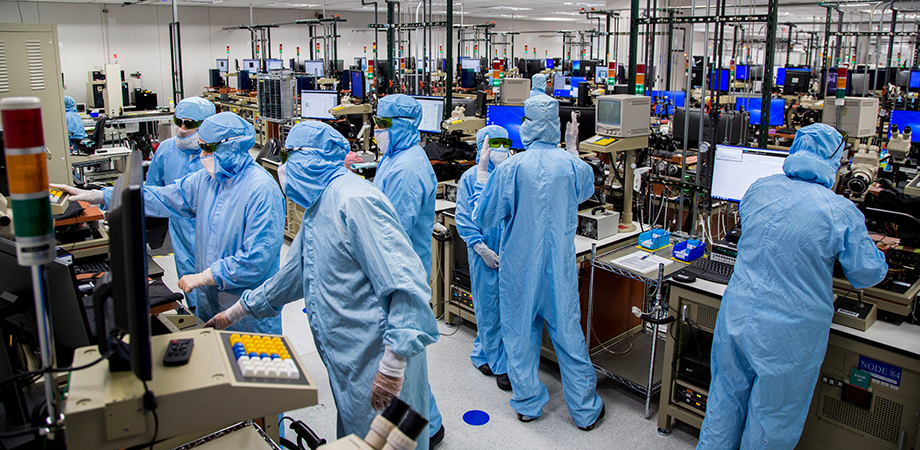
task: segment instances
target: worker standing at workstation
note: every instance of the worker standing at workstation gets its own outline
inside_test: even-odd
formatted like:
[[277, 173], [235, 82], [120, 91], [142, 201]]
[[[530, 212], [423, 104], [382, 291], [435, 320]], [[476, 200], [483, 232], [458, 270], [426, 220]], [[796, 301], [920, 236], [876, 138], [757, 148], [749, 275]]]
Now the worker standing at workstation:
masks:
[[79, 142], [87, 137], [82, 119], [77, 111], [75, 100], [70, 96], [64, 95], [64, 101], [66, 121], [70, 146], [72, 148]]
[[591, 166], [557, 146], [560, 140], [559, 105], [554, 98], [541, 94], [525, 100], [525, 116], [519, 132], [526, 151], [509, 158], [490, 175], [474, 210], [474, 222], [484, 229], [504, 226], [501, 240], [499, 278], [501, 327], [508, 359], [508, 371], [513, 389], [511, 404], [521, 422], [529, 422], [541, 417], [543, 407], [549, 400], [547, 388], [538, 378], [541, 342], [545, 321], [558, 360], [567, 407], [577, 426], [586, 431], [593, 429], [605, 413], [603, 402], [596, 392], [596, 372], [591, 362], [581, 325], [574, 244], [578, 205], [594, 194], [594, 178]]
[[[166, 186], [182, 178], [203, 168], [200, 159], [200, 153], [198, 128], [203, 121], [216, 113], [214, 104], [201, 97], [192, 97], [181, 100], [177, 105], [174, 116], [174, 122], [177, 128], [174, 136], [161, 142], [154, 153], [149, 166], [145, 182], [146, 186]], [[177, 273], [179, 278], [196, 273], [195, 267], [194, 244], [195, 233], [194, 218], [182, 219], [173, 217], [169, 222], [169, 232]], [[196, 290], [186, 294], [186, 302], [188, 307], [197, 309]]]
[[540, 73], [542, 74], [535, 74], [531, 79], [531, 85], [530, 98], [538, 95], [546, 95], [547, 81], [547, 75]]
[[[379, 101], [375, 118], [375, 139], [379, 151], [383, 154], [374, 177], [374, 183], [392, 202], [402, 226], [406, 232], [430, 279], [432, 258], [431, 245], [431, 236], [435, 220], [435, 207], [437, 182], [433, 169], [425, 151], [419, 146], [420, 136], [418, 128], [421, 123], [422, 109], [417, 100], [404, 94], [390, 94]], [[430, 411], [429, 418], [430, 443], [433, 448], [443, 439], [445, 431], [442, 425], [441, 416], [432, 393], [429, 400]]]
[[[382, 410], [395, 394], [422, 415], [428, 412], [429, 391], [426, 347], [438, 339], [437, 323], [430, 307], [430, 289], [423, 269], [390, 201], [374, 186], [345, 169], [343, 162], [349, 147], [348, 141], [330, 126], [321, 122], [307, 121], [294, 126], [286, 139], [279, 179], [289, 199], [305, 208], [301, 227], [279, 272], [261, 286], [245, 293], [238, 303], [210, 321], [208, 325], [223, 328], [248, 315], [258, 318], [280, 317], [283, 305], [303, 298], [317, 349], [329, 373], [337, 411], [337, 432], [339, 439], [349, 434], [366, 435], [377, 411]], [[418, 439], [418, 449], [429, 449], [427, 439]]]
[[743, 233], [738, 245], [738, 258], [721, 304], [715, 328], [711, 358], [712, 376], [706, 413], [697, 449], [755, 448], [770, 449], [793, 449], [800, 438], [825, 354], [834, 310], [832, 284], [833, 263], [838, 260], [854, 290], [869, 287], [882, 281], [888, 272], [885, 257], [868, 235], [863, 214], [848, 200], [831, 191], [846, 141], [829, 125], [817, 124], [799, 129], [782, 168], [784, 172], [757, 180], [745, 193], [739, 208]]
[[[203, 169], [164, 187], [145, 186], [143, 190], [146, 213], [152, 216], [195, 220], [195, 273], [181, 277], [177, 285], [186, 293], [198, 289], [196, 315], [203, 321], [208, 321], [216, 314], [235, 304], [244, 291], [259, 286], [278, 271], [283, 236], [284, 216], [283, 196], [274, 178], [255, 162], [249, 152], [255, 141], [254, 127], [236, 114], [225, 112], [206, 118], [198, 129]], [[232, 326], [231, 330], [281, 335], [281, 317], [260, 320], [247, 318]], [[88, 191], [62, 185], [54, 185], [72, 194], [71, 200], [107, 205], [112, 189]]]
[[482, 229], [472, 219], [474, 207], [489, 176], [499, 164], [508, 158], [511, 142], [505, 129], [495, 124], [480, 129], [477, 134], [477, 165], [467, 170], [459, 180], [455, 218], [458, 233], [467, 246], [471, 280], [473, 308], [476, 317], [477, 331], [471, 356], [472, 363], [485, 375], [496, 375], [497, 386], [503, 390], [512, 390], [507, 371], [507, 359], [502, 338], [499, 305], [500, 301], [498, 271], [500, 260], [496, 251], [500, 248], [503, 226]]

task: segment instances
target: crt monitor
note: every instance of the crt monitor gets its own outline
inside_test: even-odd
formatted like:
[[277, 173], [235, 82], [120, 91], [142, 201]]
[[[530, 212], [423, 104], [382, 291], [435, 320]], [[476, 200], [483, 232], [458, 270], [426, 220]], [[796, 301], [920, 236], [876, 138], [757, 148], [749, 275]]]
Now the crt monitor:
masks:
[[270, 71], [283, 69], [283, 61], [279, 59], [267, 59], [266, 62], [266, 70]]
[[[761, 125], [762, 97], [759, 95], [748, 97], [738, 97], [736, 100], [736, 111], [744, 110], [750, 112], [750, 117], [749, 121], [750, 125]], [[782, 99], [770, 99], [769, 126], [782, 126], [784, 122], [785, 113], [784, 115], [785, 101]]]
[[229, 64], [228, 59], [218, 59], [216, 60], [217, 64], [217, 68], [220, 72], [221, 73], [228, 73], [229, 71]]
[[359, 99], [363, 99], [365, 94], [367, 90], [365, 81], [366, 81], [364, 72], [359, 70], [354, 70], [350, 72], [350, 78], [351, 94], [353, 98]]
[[597, 98], [596, 107], [595, 134], [605, 136], [622, 138], [644, 136], [649, 135], [650, 122], [651, 98], [643, 95], [605, 95]]
[[790, 69], [785, 71], [784, 75], [783, 94], [790, 95], [800, 93], [807, 93], [808, 91], [811, 77], [811, 73], [809, 71], [795, 70]]
[[444, 116], [444, 97], [412, 96], [418, 101], [422, 108], [422, 115], [421, 122], [418, 128], [420, 132], [433, 133], [440, 133], [441, 129], [440, 125]]
[[710, 70], [709, 78], [709, 90], [716, 90], [715, 85], [716, 87], [718, 82], [718, 91], [723, 92], [728, 92], [730, 87], [730, 69], [721, 69], [717, 72], [714, 70]]
[[734, 202], [740, 202], [746, 192], [756, 180], [776, 174], [783, 174], [783, 164], [789, 152], [765, 150], [718, 144], [716, 147], [715, 160], [713, 168], [711, 194], [712, 198], [722, 200]]
[[913, 71], [910, 73], [909, 82], [909, 89], [920, 89], [920, 71]]
[[905, 127], [910, 127], [911, 131], [911, 141], [914, 143], [920, 143], [920, 111], [892, 110], [889, 122], [889, 131], [888, 138], [891, 139], [891, 125], [895, 123], [903, 134]]
[[524, 146], [521, 140], [520, 133], [520, 129], [524, 116], [524, 106], [488, 105], [486, 115], [486, 125], [498, 125], [508, 131], [509, 137], [512, 141], [512, 149], [523, 150]]
[[[150, 342], [150, 309], [148, 293], [147, 249], [144, 198], [142, 194], [143, 174], [140, 153], [132, 151], [127, 160], [124, 173], [115, 184], [109, 208], [110, 240], [111, 296], [114, 312], [113, 334], [127, 332], [130, 336], [130, 368], [140, 380], [152, 380], [152, 358]], [[121, 347], [125, 346], [120, 339], [113, 340], [104, 324], [102, 309], [94, 305], [98, 333], [104, 335], [109, 339], [99, 339], [101, 347], [110, 341]], [[114, 360], [110, 360], [110, 370], [116, 371], [127, 369]], [[104, 352], [109, 349], [99, 349]]]
[[259, 72], [260, 65], [260, 61], [257, 59], [243, 59], [243, 69], [248, 71], [248, 72], [253, 74]]
[[302, 91], [301, 96], [301, 117], [308, 119], [324, 119], [331, 120], [336, 118], [328, 111], [338, 105], [338, 94], [334, 91], [315, 91]]
[[747, 81], [749, 78], [749, 66], [745, 65], [737, 65], [735, 70], [735, 74], [736, 80], [743, 81]]
[[324, 68], [324, 64], [322, 60], [305, 60], [303, 64], [304, 64], [304, 73], [313, 75], [319, 77], [323, 77], [325, 73]]

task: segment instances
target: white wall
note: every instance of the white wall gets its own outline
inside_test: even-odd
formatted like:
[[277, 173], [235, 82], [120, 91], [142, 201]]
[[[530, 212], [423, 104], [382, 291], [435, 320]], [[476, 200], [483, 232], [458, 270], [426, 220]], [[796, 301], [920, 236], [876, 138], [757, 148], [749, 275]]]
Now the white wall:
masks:
[[[165, 105], [172, 93], [168, 25], [172, 20], [172, 7], [140, 4], [126, 7], [116, 4], [94, 4], [0, 1], [0, 22], [20, 22], [20, 9], [25, 23], [57, 23], [66, 95], [74, 97], [77, 102], [86, 102], [88, 72], [101, 69], [106, 62], [117, 62], [125, 72], [130, 88], [149, 89], [157, 93], [159, 104]], [[226, 45], [230, 46], [230, 61], [251, 58], [250, 33], [245, 30], [222, 30], [223, 27], [250, 24], [250, 9], [244, 8], [207, 6], [179, 6], [181, 30], [185, 96], [199, 95], [208, 81], [208, 69], [216, 67], [215, 59], [227, 57]], [[546, 31], [518, 35], [515, 40], [515, 56], [522, 57], [526, 44], [532, 57], [535, 44], [540, 58], [547, 49], [551, 57], [561, 56], [562, 44], [554, 30], [588, 29], [592, 26], [582, 18], [577, 22], [551, 22], [503, 19], [496, 21], [495, 31]], [[327, 9], [327, 14], [340, 14], [347, 22], [340, 24], [339, 58], [345, 61], [346, 66], [352, 64], [355, 57], [364, 56], [365, 44], [370, 57], [374, 33], [366, 24], [373, 22], [373, 12], [335, 12]], [[283, 46], [283, 56], [285, 60], [295, 57], [296, 47], [300, 46], [300, 59], [309, 59], [308, 26], [287, 25], [271, 30], [272, 56], [277, 57], [279, 43]], [[316, 10], [264, 9], [253, 9], [253, 22], [258, 24], [286, 22], [316, 18]], [[380, 32], [379, 57], [385, 58], [386, 36]], [[434, 50], [446, 40], [445, 33], [437, 32], [434, 43]], [[484, 23], [487, 19], [463, 16], [464, 23]], [[126, 75], [140, 71], [141, 79], [134, 79]], [[460, 23], [462, 18], [455, 16], [455, 22]], [[379, 16], [385, 19], [385, 10]]]

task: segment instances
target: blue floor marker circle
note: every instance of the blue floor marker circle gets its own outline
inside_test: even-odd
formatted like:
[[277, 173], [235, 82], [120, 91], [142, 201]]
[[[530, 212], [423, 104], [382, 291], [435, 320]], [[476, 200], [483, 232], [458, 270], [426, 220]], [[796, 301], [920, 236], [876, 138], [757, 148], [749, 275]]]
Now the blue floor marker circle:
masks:
[[486, 412], [479, 410], [470, 410], [463, 415], [463, 419], [466, 424], [473, 426], [479, 426], [484, 425], [489, 422], [490, 416]]

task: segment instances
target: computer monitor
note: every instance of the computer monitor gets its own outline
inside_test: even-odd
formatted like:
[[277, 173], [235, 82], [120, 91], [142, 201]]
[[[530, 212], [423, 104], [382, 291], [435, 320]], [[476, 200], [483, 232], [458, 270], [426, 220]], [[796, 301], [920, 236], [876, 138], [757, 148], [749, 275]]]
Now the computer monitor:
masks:
[[[109, 205], [108, 219], [109, 223], [111, 282], [111, 296], [114, 312], [113, 332], [127, 332], [130, 336], [130, 368], [139, 379], [147, 381], [152, 380], [152, 356], [150, 342], [150, 307], [148, 293], [147, 249], [144, 199], [142, 193], [143, 180], [142, 159], [139, 152], [133, 152], [128, 156], [124, 173], [116, 182]], [[109, 336], [103, 313], [98, 305], [94, 305], [98, 335]], [[111, 371], [127, 370], [126, 366], [119, 364], [118, 357], [112, 357], [109, 367]], [[98, 339], [102, 347], [109, 342], [115, 342], [108, 339]], [[109, 348], [99, 348], [104, 354]]]
[[580, 73], [577, 75], [587, 78], [595, 76], [596, 72], [597, 62], [593, 60], [582, 60], [581, 62]]
[[257, 59], [243, 59], [243, 69], [248, 71], [250, 73], [255, 73], [259, 72], [260, 66], [260, 61]]
[[[59, 258], [48, 265], [48, 285], [50, 305], [53, 318], [52, 325], [59, 366], [68, 366], [72, 360], [73, 351], [78, 348], [94, 344], [90, 320], [77, 285], [73, 265], [65, 258]], [[34, 329], [35, 319], [31, 270], [29, 266], [20, 266], [18, 262], [15, 242], [0, 237], [0, 270], [3, 274], [0, 278], [0, 294], [5, 293], [15, 295], [22, 303], [24, 309], [20, 314], [29, 326], [22, 329]], [[32, 337], [37, 343], [38, 335]]]
[[599, 135], [622, 138], [644, 136], [649, 135], [651, 102], [650, 96], [622, 94], [620, 95], [606, 95], [598, 97], [596, 103], [596, 110], [595, 133]]
[[608, 67], [604, 66], [596, 66], [595, 71], [595, 83], [601, 85], [606, 85], [608, 78]]
[[702, 67], [692, 67], [691, 70], [691, 88], [698, 88], [702, 87], [703, 71]]
[[304, 60], [304, 73], [313, 75], [317, 77], [323, 77], [325, 74], [324, 64], [323, 60]]
[[353, 98], [358, 99], [363, 99], [367, 91], [365, 75], [363, 71], [358, 70], [354, 70], [350, 72], [350, 78], [351, 94]]
[[755, 66], [750, 66], [749, 73], [749, 80], [760, 80], [762, 81], [764, 77], [765, 69], [763, 65], [759, 65]]
[[718, 82], [718, 91], [723, 92], [728, 92], [730, 88], [730, 69], [721, 69], [717, 72], [711, 69], [709, 76], [709, 90], [716, 90], [715, 85], [716, 87]]
[[422, 108], [422, 113], [421, 122], [418, 128], [420, 132], [441, 134], [441, 123], [444, 117], [444, 97], [412, 96], [418, 101]]
[[785, 75], [786, 69], [783, 67], [777, 67], [774, 72], [776, 80], [775, 85], [778, 86], [782, 86], [785, 80]]
[[539, 73], [544, 69], [544, 65], [545, 61], [541, 59], [527, 59], [526, 62], [526, 69], [527, 77], [530, 78], [535, 74]]
[[578, 141], [580, 142], [589, 139], [595, 135], [596, 107], [559, 106], [560, 130], [561, 136], [565, 136], [567, 126], [571, 121], [572, 113], [575, 112], [578, 118]]
[[830, 68], [826, 70], [826, 91], [825, 89], [826, 94], [836, 94], [838, 75], [837, 68]]
[[499, 125], [507, 131], [512, 142], [512, 149], [524, 150], [524, 146], [521, 140], [520, 133], [520, 129], [524, 116], [524, 106], [488, 105], [486, 115], [486, 125]]
[[754, 182], [762, 178], [777, 174], [783, 174], [783, 164], [789, 152], [732, 146], [720, 144], [716, 146], [715, 161], [713, 167], [711, 198], [733, 202], [740, 202], [747, 191]]
[[741, 81], [747, 81], [749, 78], [749, 66], [745, 65], [737, 65], [735, 69], [735, 74], [736, 80]]
[[794, 70], [790, 69], [785, 71], [784, 77], [783, 92], [785, 95], [789, 95], [803, 93], [808, 93], [811, 76], [809, 71]]
[[460, 61], [461, 70], [471, 70], [475, 73], [481, 73], [481, 60], [477, 58], [471, 58], [463, 57]]
[[547, 58], [545, 62], [545, 65], [546, 69], [553, 69], [554, 67], [554, 59], [550, 58]]
[[909, 85], [911, 75], [911, 71], [907, 70], [902, 70], [898, 72], [896, 80], [896, 86], [907, 88]]
[[279, 59], [266, 59], [266, 70], [271, 71], [278, 70], [282, 70], [283, 68], [283, 61]]
[[581, 61], [579, 60], [576, 60], [572, 61], [572, 76], [581, 76]]
[[228, 59], [217, 59], [217, 69], [222, 73], [228, 73], [229, 71], [229, 64]]
[[585, 77], [573, 76], [574, 77], [562, 76], [555, 76], [553, 83], [553, 96], [557, 97], [572, 98], [576, 98], [578, 94], [578, 84], [588, 81]]
[[336, 118], [328, 111], [338, 105], [338, 93], [331, 91], [301, 91], [301, 118], [332, 120]]
[[[672, 134], [675, 139], [684, 140], [686, 134], [687, 143], [690, 147], [694, 147], [701, 141], [710, 141], [712, 136], [711, 121], [709, 114], [701, 114], [699, 108], [689, 108], [689, 121], [687, 108], [677, 108], [672, 121]], [[722, 112], [716, 133], [716, 142], [726, 142], [730, 144], [739, 144], [747, 141], [749, 124], [749, 114], [735, 111]], [[700, 124], [701, 116], [703, 123], [702, 130], [704, 135], [700, 139]], [[685, 127], [686, 122], [690, 123]]]
[[224, 86], [224, 79], [222, 75], [218, 69], [209, 69], [209, 78], [210, 86], [215, 88]]
[[[745, 97], [739, 96], [736, 100], [735, 107], [736, 111], [747, 110], [750, 114], [749, 125], [761, 125], [762, 98], [759, 94], [755, 96]], [[782, 99], [770, 99], [770, 106], [769, 126], [781, 126], [784, 124], [785, 110], [785, 101]]]
[[365, 57], [355, 57], [354, 60], [354, 64], [359, 67], [362, 71], [366, 71], [367, 69], [367, 58]]
[[853, 73], [850, 77], [850, 81], [852, 84], [852, 95], [855, 96], [862, 97], [867, 95], [869, 90], [869, 75], [865, 73]]
[[[658, 90], [656, 91], [650, 91], [652, 99], [655, 104], [655, 114], [660, 114], [673, 115], [675, 107], [681, 107], [685, 106], [686, 93], [683, 91], [664, 91]], [[667, 104], [668, 108], [665, 108], [665, 104]]]
[[909, 89], [920, 89], [920, 71], [913, 71], [910, 73], [909, 84]]
[[889, 122], [889, 132], [888, 139], [891, 139], [891, 125], [896, 124], [899, 130], [903, 133], [906, 127], [910, 127], [911, 131], [911, 141], [915, 143], [920, 143], [920, 111], [892, 110]]

